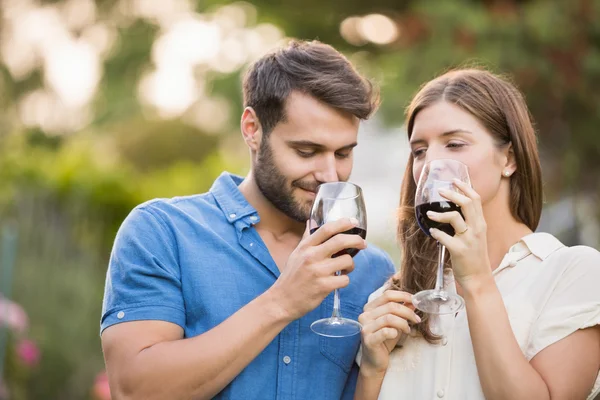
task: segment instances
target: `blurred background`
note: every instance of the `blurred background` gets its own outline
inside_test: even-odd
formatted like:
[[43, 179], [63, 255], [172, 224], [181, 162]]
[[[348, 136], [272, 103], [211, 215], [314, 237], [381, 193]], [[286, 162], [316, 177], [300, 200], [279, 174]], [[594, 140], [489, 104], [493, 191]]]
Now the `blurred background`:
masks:
[[353, 180], [365, 189], [369, 218], [369, 240], [387, 249], [397, 262], [400, 256], [394, 244], [395, 211], [408, 150], [402, 112], [419, 85], [454, 65], [477, 64], [511, 75], [522, 89], [536, 121], [543, 160], [545, 206], [540, 230], [552, 232], [567, 244], [600, 245], [600, 2], [593, 0], [551, 1], [533, 0], [439, 1], [387, 0], [307, 0], [234, 2], [187, 0], [0, 0], [0, 293], [0, 399], [109, 399], [99, 338], [99, 322], [104, 281], [111, 244], [122, 220], [135, 205], [152, 198], [205, 192], [223, 169], [244, 175], [248, 169], [248, 154], [237, 127], [241, 111], [241, 73], [250, 62], [290, 38], [317, 39], [335, 46], [380, 86], [384, 103], [374, 118], [361, 126]]

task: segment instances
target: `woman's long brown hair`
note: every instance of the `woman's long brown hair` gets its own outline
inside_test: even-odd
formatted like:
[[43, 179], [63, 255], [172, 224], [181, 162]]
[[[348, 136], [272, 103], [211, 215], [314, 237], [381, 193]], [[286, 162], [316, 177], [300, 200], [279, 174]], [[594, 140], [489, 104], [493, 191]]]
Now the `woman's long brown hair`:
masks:
[[[523, 96], [517, 88], [508, 80], [485, 70], [477, 69], [459, 69], [444, 74], [423, 85], [410, 104], [406, 112], [408, 139], [412, 134], [415, 118], [420, 111], [439, 101], [445, 101], [458, 106], [478, 119], [492, 136], [498, 148], [504, 148], [511, 143], [517, 167], [516, 172], [510, 177], [510, 209], [513, 216], [534, 231], [538, 226], [542, 205], [542, 187], [541, 170], [533, 122]], [[402, 253], [402, 260], [399, 273], [392, 281], [392, 287], [411, 293], [433, 288], [436, 280], [437, 255], [436, 242], [421, 231], [416, 220], [414, 206], [416, 184], [413, 178], [413, 159], [412, 154], [409, 158], [403, 179], [398, 216], [397, 236]], [[415, 327], [428, 342], [435, 342], [440, 338], [432, 332], [427, 316], [419, 312], [423, 321]], [[450, 268], [450, 261], [446, 259], [446, 268]]]

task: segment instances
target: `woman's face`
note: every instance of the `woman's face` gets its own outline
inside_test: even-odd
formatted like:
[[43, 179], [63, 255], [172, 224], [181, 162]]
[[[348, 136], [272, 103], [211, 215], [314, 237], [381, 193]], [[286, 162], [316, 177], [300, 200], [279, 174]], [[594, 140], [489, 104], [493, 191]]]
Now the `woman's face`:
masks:
[[472, 185], [475, 190], [481, 197], [483, 206], [497, 196], [502, 181], [507, 178], [502, 175], [506, 171], [513, 173], [515, 169], [514, 164], [508, 161], [509, 147], [499, 148], [495, 144], [492, 136], [475, 117], [461, 108], [451, 103], [440, 101], [420, 111], [415, 118], [410, 144], [414, 159], [413, 168], [413, 178], [417, 184], [422, 168], [427, 162], [437, 159], [452, 159], [457, 160], [467, 165]]

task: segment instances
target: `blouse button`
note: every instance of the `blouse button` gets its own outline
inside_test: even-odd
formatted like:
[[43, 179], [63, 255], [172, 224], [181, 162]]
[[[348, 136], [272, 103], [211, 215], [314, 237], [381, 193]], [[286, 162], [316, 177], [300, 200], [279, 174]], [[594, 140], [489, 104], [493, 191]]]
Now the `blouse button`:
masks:
[[445, 346], [448, 344], [448, 338], [444, 336], [442, 340], [442, 345]]
[[437, 395], [438, 398], [440, 398], [444, 397], [445, 393], [444, 390], [438, 390]]

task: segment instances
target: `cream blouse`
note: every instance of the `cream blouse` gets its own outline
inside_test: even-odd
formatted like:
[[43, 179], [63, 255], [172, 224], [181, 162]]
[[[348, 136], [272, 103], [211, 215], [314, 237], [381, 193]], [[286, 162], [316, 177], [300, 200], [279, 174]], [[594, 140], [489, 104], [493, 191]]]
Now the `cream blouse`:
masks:
[[[600, 324], [600, 252], [585, 246], [566, 247], [553, 236], [545, 233], [532, 233], [511, 248], [493, 274], [497, 286], [503, 298], [512, 329], [523, 353], [529, 361], [541, 350], [578, 330]], [[390, 355], [390, 363], [383, 382], [379, 398], [383, 400], [400, 399], [420, 400], [424, 399], [473, 400], [485, 398], [480, 384], [465, 309], [456, 314], [437, 317], [432, 328], [444, 337], [439, 344], [429, 344], [420, 336], [404, 336]], [[456, 288], [451, 272], [446, 278], [446, 289], [455, 292]], [[599, 375], [588, 400], [600, 393], [600, 379]], [[371, 294], [369, 301], [381, 295], [386, 288], [386, 285]], [[356, 359], [360, 366], [361, 351]]]

